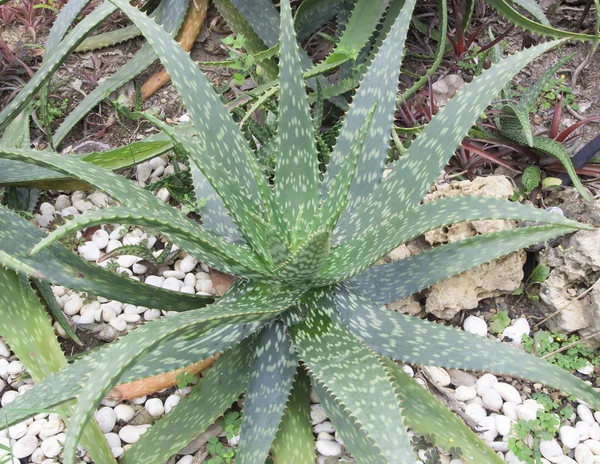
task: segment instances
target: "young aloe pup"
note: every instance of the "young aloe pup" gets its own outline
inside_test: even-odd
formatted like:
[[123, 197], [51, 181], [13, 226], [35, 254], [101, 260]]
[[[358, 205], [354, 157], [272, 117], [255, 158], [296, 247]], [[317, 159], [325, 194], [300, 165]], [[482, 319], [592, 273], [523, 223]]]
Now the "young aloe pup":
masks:
[[[561, 42], [548, 42], [506, 58], [466, 86], [433, 118], [383, 181], [403, 49], [415, 1], [392, 2], [381, 33], [384, 38], [367, 71], [347, 113], [323, 182], [320, 182], [313, 128], [288, 0], [281, 1], [280, 82], [276, 165], [273, 186], [262, 174], [251, 149], [204, 74], [161, 26], [124, 0], [110, 0], [138, 26], [166, 68], [186, 107], [197, 134], [194, 138], [155, 120], [174, 142], [176, 149], [188, 156], [198, 198], [206, 198], [202, 226], [124, 178], [96, 166], [51, 152], [0, 148], [0, 157], [53, 169], [101, 189], [121, 204], [79, 216], [38, 242], [12, 230], [10, 221], [25, 230], [14, 214], [0, 207], [0, 262], [13, 269], [90, 292], [90, 279], [72, 277], [89, 269], [76, 260], [50, 269], [45, 263], [66, 252], [56, 240], [80, 228], [109, 223], [132, 224], [157, 228], [171, 241], [210, 266], [241, 278], [231, 291], [214, 304], [195, 296], [170, 303], [164, 291], [135, 285], [116, 298], [124, 302], [141, 299], [134, 290], [141, 287], [150, 293], [146, 306], [179, 310], [179, 314], [150, 322], [55, 373], [6, 407], [6, 426], [28, 418], [25, 408], [46, 408], [75, 399], [64, 449], [64, 464], [74, 464], [76, 448], [83, 429], [106, 394], [116, 384], [175, 370], [222, 351], [223, 355], [187, 397], [137, 441], [120, 461], [127, 464], [161, 464], [211, 424], [245, 392], [245, 400], [236, 464], [311, 463], [316, 459], [308, 404], [311, 384], [342, 440], [358, 463], [410, 463], [416, 461], [407, 430], [430, 437], [440, 449], [460, 448], [462, 461], [474, 464], [503, 462], [479, 437], [392, 361], [397, 360], [425, 365], [494, 372], [541, 382], [570, 393], [600, 410], [600, 396], [592, 387], [557, 367], [502, 343], [390, 310], [382, 306], [491, 259], [587, 226], [519, 204], [486, 198], [462, 197], [419, 204], [468, 130], [488, 104], [524, 65]], [[372, 266], [397, 246], [432, 229], [457, 222], [483, 219], [529, 220], [542, 225], [513, 229], [462, 240], [389, 264]], [[101, 272], [94, 281], [95, 295], [116, 294]]]

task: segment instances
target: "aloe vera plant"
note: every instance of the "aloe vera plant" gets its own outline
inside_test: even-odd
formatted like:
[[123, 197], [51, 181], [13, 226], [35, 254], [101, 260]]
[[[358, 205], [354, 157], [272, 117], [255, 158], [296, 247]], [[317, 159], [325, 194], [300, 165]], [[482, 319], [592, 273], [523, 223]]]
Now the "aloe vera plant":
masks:
[[[404, 44], [415, 0], [405, 0], [368, 68], [343, 123], [324, 178], [319, 175], [314, 129], [288, 0], [281, 1], [278, 125], [274, 179], [264, 176], [251, 149], [205, 75], [162, 27], [124, 0], [111, 0], [138, 28], [167, 69], [189, 113], [196, 135], [189, 135], [147, 115], [170, 139], [174, 149], [188, 157], [196, 195], [208, 199], [200, 211], [202, 226], [117, 174], [84, 161], [50, 152], [0, 146], [0, 158], [27, 163], [68, 176], [102, 190], [120, 204], [75, 218], [46, 236], [5, 208], [0, 206], [0, 264], [24, 274], [119, 300], [180, 312], [143, 325], [126, 336], [60, 369], [3, 409], [1, 427], [27, 419], [29, 410], [72, 404], [63, 462], [74, 464], [77, 444], [95, 409], [114, 385], [179, 369], [221, 352], [222, 356], [185, 399], [138, 440], [120, 461], [126, 464], [162, 463], [215, 421], [241, 395], [246, 393], [236, 463], [307, 463], [315, 460], [309, 403], [310, 384], [353, 457], [360, 463], [407, 463], [415, 460], [407, 429], [430, 437], [440, 449], [461, 448], [463, 461], [474, 464], [503, 462], [474, 432], [399, 368], [395, 361], [500, 373], [549, 384], [600, 408], [600, 395], [584, 382], [553, 365], [507, 345], [387, 309], [386, 305], [453, 275], [516, 250], [588, 226], [523, 205], [486, 198], [460, 197], [419, 204], [470, 127], [490, 102], [524, 65], [561, 42], [548, 42], [506, 58], [467, 85], [429, 123], [383, 180], [397, 96], [397, 85]], [[80, 261], [56, 241], [80, 228], [108, 223], [133, 224], [158, 229], [169, 240], [212, 267], [240, 278], [231, 290], [218, 301], [151, 288]], [[389, 264], [373, 265], [399, 245], [432, 229], [457, 222], [484, 219], [528, 220], [536, 225], [460, 240]]]

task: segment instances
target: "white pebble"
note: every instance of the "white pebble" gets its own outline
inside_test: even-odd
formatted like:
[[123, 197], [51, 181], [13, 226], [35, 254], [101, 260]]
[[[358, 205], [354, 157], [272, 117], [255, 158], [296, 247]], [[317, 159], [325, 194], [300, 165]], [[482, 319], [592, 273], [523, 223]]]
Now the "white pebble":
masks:
[[134, 273], [140, 275], [145, 274], [148, 270], [147, 266], [144, 265], [139, 263], [134, 263], [132, 269]]
[[109, 407], [104, 407], [95, 412], [95, 417], [99, 425], [101, 430], [105, 433], [111, 432], [115, 426], [117, 418], [115, 413], [113, 409]]
[[485, 336], [488, 330], [486, 322], [482, 318], [475, 316], [471, 315], [466, 318], [463, 324], [463, 329], [467, 332], [477, 335], [481, 336]]
[[109, 322], [109, 324], [117, 330], [121, 332], [126, 331], [127, 329], [127, 322], [119, 316], [112, 318]]
[[168, 202], [170, 198], [170, 194], [166, 188], [162, 188], [156, 193], [157, 198], [166, 203], [167, 202]]
[[158, 398], [152, 398], [147, 400], [145, 404], [145, 408], [151, 416], [155, 417], [159, 417], [165, 413], [165, 409], [162, 401]]
[[576, 448], [580, 440], [578, 431], [574, 427], [568, 426], [562, 426], [559, 431], [559, 435], [561, 443], [566, 446], [570, 449]]
[[123, 442], [130, 444], [134, 443], [139, 440], [140, 436], [145, 433], [149, 426], [148, 427], [144, 426], [137, 426], [125, 425], [119, 432], [119, 436]]
[[26, 371], [23, 364], [19, 361], [13, 361], [9, 363], [8, 369], [8, 373], [12, 376], [18, 376]]
[[47, 215], [52, 216], [56, 210], [54, 205], [50, 204], [52, 203], [45, 202], [40, 205], [40, 213], [43, 215]]
[[542, 440], [540, 444], [540, 451], [543, 457], [553, 463], [559, 463], [563, 460], [564, 454], [561, 447], [555, 439], [550, 440]]
[[340, 444], [334, 441], [326, 440], [317, 440], [315, 445], [317, 450], [321, 455], [326, 456], [340, 456], [342, 452], [342, 448]]
[[109, 253], [116, 249], [121, 247], [122, 246], [123, 246], [121, 242], [117, 240], [113, 239], [110, 239], [106, 247], [106, 252]]
[[185, 293], [191, 294], [195, 294], [195, 290], [194, 287], [184, 285], [180, 288], [180, 292]]
[[492, 388], [498, 392], [504, 401], [506, 401], [517, 404], [521, 404], [522, 400], [520, 395], [516, 388], [509, 384], [503, 382], [499, 382], [492, 385]]
[[168, 290], [179, 291], [182, 286], [182, 281], [177, 279], [173, 277], [170, 277], [166, 278], [162, 285], [162, 288]]
[[150, 275], [145, 279], [145, 283], [151, 286], [161, 288], [163, 283], [165, 279], [161, 277], [153, 275]]
[[21, 438], [26, 435], [28, 428], [27, 424], [24, 422], [20, 422], [8, 428], [8, 433], [9, 437], [13, 439], [17, 439]]
[[184, 124], [190, 122], [190, 116], [186, 113], [185, 113], [179, 117], [179, 122], [180, 124]]
[[125, 451], [123, 447], [111, 447], [111, 451], [114, 457], [117, 458], [121, 457], [124, 453]]
[[[595, 457], [591, 450], [584, 444], [580, 444], [576, 446], [574, 454], [575, 459], [578, 464], [593, 464], [596, 462]], [[561, 463], [563, 462], [565, 461], [561, 461]]]
[[327, 417], [327, 416], [322, 406], [318, 404], [312, 404], [311, 407], [311, 413], [310, 411], [312, 425], [315, 425], [320, 423], [324, 421]]
[[579, 404], [577, 407], [577, 413], [580, 418], [586, 423], [591, 426], [596, 423], [593, 415], [591, 411], [587, 406], [583, 404]]
[[498, 383], [498, 379], [492, 374], [485, 374], [477, 380], [476, 385], [477, 394], [481, 396], [488, 390], [492, 387], [493, 384]]
[[95, 231], [92, 236], [92, 242], [93, 242], [97, 245], [100, 250], [106, 248], [109, 242], [109, 237], [107, 232], [101, 229]]
[[496, 430], [497, 428], [499, 434], [505, 437], [509, 435], [511, 428], [515, 421], [508, 417], [504, 415], [495, 415], [496, 426]]
[[122, 255], [117, 258], [117, 262], [120, 266], [125, 268], [129, 268], [138, 261], [140, 260], [140, 258], [136, 256], [130, 255]]
[[78, 211], [82, 213], [88, 211], [94, 210], [94, 206], [91, 202], [83, 200], [80, 200], [76, 202], [73, 205]]
[[55, 209], [57, 210], [61, 210], [61, 211], [70, 206], [71, 206], [71, 202], [68, 196], [66, 195], [60, 195], [56, 198], [55, 205]]
[[101, 254], [100, 250], [96, 243], [89, 241], [82, 245], [78, 246], [78, 251], [85, 260], [95, 262], [100, 258]]
[[132, 420], [135, 415], [134, 409], [130, 406], [126, 404], [120, 404], [115, 406], [114, 410], [117, 420], [127, 423]]
[[55, 438], [51, 437], [42, 441], [40, 446], [43, 452], [46, 457], [51, 458], [55, 457], [59, 455], [61, 451], [61, 446]]
[[590, 438], [590, 425], [582, 421], [578, 421], [575, 425], [575, 429], [576, 429], [579, 435], [579, 441], [584, 441]]
[[530, 408], [524, 405], [518, 405], [517, 408], [517, 414], [519, 419], [522, 420], [528, 421], [533, 420], [535, 420], [537, 416], [537, 409]]
[[60, 211], [62, 212], [60, 213], [63, 218], [65, 217], [72, 216], [76, 216], [80, 215], [80, 212], [74, 206], [70, 206], [66, 208]]
[[181, 272], [186, 273], [190, 272], [195, 268], [198, 263], [198, 260], [192, 256], [190, 255], [186, 255], [182, 260], [180, 264], [180, 268], [179, 268]]
[[335, 431], [334, 427], [330, 421], [324, 421], [324, 422], [317, 424], [313, 427], [313, 432], [318, 434], [323, 432], [328, 433], [334, 433]]
[[0, 339], [0, 357], [2, 357], [6, 358], [10, 357], [10, 351], [7, 345], [4, 341]]
[[486, 416], [486, 412], [484, 408], [478, 404], [474, 403], [472, 404], [468, 404], [465, 408], [465, 414], [472, 418], [479, 424]]
[[185, 277], [185, 273], [181, 272], [183, 271], [167, 270], [169, 271], [164, 271], [162, 275], [166, 278], [174, 278], [179, 280], [183, 280]]
[[483, 393], [482, 400], [485, 406], [489, 409], [498, 411], [502, 409], [503, 401], [501, 395], [495, 390], [492, 388]]
[[459, 386], [456, 390], [455, 394], [455, 398], [459, 401], [460, 401], [464, 402], [472, 399], [476, 397], [477, 393], [475, 389], [471, 387], [463, 386]]
[[171, 396], [167, 397], [164, 403], [164, 412], [167, 414], [181, 401], [181, 397], [178, 395], [169, 395]]
[[12, 453], [15, 458], [20, 459], [25, 458], [29, 456], [37, 449], [39, 442], [36, 436], [32, 435], [26, 435], [18, 440], [12, 447]]
[[108, 202], [108, 196], [102, 192], [96, 191], [93, 193], [88, 197], [91, 202], [95, 205], [99, 207], [103, 207], [107, 206]]
[[196, 278], [194, 274], [192, 273], [187, 273], [185, 276], [184, 281], [184, 285], [186, 286], [195, 287], [196, 283]]
[[161, 314], [160, 310], [156, 309], [150, 309], [144, 312], [144, 320], [148, 321], [152, 321], [157, 319], [159, 318]]

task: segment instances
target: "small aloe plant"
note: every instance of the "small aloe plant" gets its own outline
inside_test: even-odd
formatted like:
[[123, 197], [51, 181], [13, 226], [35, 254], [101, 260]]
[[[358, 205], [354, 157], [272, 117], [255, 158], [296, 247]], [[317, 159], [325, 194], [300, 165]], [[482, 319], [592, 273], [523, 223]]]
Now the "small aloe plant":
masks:
[[[0, 264], [30, 276], [109, 298], [180, 312], [146, 324], [52, 374], [4, 408], [0, 428], [26, 419], [32, 411], [67, 404], [71, 406], [64, 452], [64, 464], [74, 464], [77, 445], [96, 408], [114, 385], [180, 369], [222, 352], [215, 365], [167, 416], [156, 423], [122, 457], [122, 464], [162, 463], [210, 425], [244, 393], [245, 398], [236, 463], [309, 463], [315, 460], [309, 397], [311, 386], [354, 459], [361, 463], [407, 463], [415, 461], [408, 430], [431, 439], [442, 450], [460, 449], [463, 461], [474, 464], [503, 462], [494, 452], [458, 418], [404, 372], [394, 361], [499, 373], [541, 382], [570, 393], [600, 409], [600, 394], [579, 379], [556, 367], [511, 346], [387, 309], [384, 304], [406, 297], [443, 279], [519, 249], [588, 226], [523, 205], [488, 198], [460, 197], [419, 204], [459, 143], [486, 106], [524, 65], [561, 42], [548, 42], [506, 58], [464, 87], [430, 122], [383, 180], [397, 96], [398, 73], [415, 0], [408, 0], [380, 33], [384, 38], [364, 76], [345, 118], [326, 173], [321, 181], [313, 128], [289, 1], [281, 1], [280, 81], [278, 121], [274, 179], [265, 178], [249, 145], [203, 73], [162, 27], [124, 0], [110, 0], [133, 21], [166, 67], [188, 110], [196, 135], [190, 135], [147, 116], [171, 138], [176, 151], [188, 157], [196, 196], [205, 199], [201, 225], [124, 178], [93, 164], [47, 151], [0, 147], [0, 157], [54, 170], [105, 191], [121, 204], [76, 217], [47, 236], [5, 208], [0, 206]], [[218, 300], [152, 288], [81, 261], [56, 241], [77, 229], [107, 223], [132, 224], [159, 229], [167, 239], [214, 268], [240, 278], [230, 291]], [[389, 264], [373, 265], [401, 244], [432, 229], [457, 222], [484, 219], [528, 220], [535, 225], [460, 240]]]

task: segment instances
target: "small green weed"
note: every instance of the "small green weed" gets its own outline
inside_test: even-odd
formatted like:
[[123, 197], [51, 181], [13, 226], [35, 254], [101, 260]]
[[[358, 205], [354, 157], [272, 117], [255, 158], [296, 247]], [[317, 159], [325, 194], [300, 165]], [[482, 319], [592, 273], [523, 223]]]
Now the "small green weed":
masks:
[[230, 60], [234, 62], [228, 66], [232, 69], [236, 71], [229, 83], [225, 85], [225, 91], [232, 85], [243, 85], [246, 81], [247, 77], [252, 74], [252, 68], [255, 62], [254, 57], [251, 55], [244, 52], [245, 38], [243, 34], [239, 34], [235, 36], [231, 35], [220, 40], [227, 48]]
[[510, 325], [510, 319], [508, 315], [508, 311], [500, 311], [491, 317], [490, 329], [492, 333], [496, 333], [497, 334], [502, 333], [503, 330]]
[[[532, 339], [527, 335], [523, 335], [523, 345], [526, 351], [541, 357], [554, 352], [568, 345], [578, 341], [581, 338], [577, 335], [567, 335], [557, 332], [553, 333], [545, 331], [537, 331]], [[600, 364], [600, 359], [596, 350], [588, 347], [581, 343], [576, 343], [564, 351], [549, 357], [548, 361], [566, 370], [573, 371], [584, 367], [588, 361], [594, 364]]]
[[[207, 464], [227, 464], [231, 463], [235, 454], [234, 449], [225, 446], [220, 442], [218, 438], [214, 437], [208, 440], [207, 449], [211, 457], [207, 462]], [[241, 414], [236, 411], [230, 411], [223, 416], [223, 427], [226, 433], [227, 440], [230, 440], [239, 435], [241, 423]]]
[[177, 384], [177, 388], [182, 389], [186, 387], [191, 384], [194, 380], [194, 374], [187, 372], [183, 371], [185, 372], [182, 372], [176, 376]]
[[563, 97], [563, 105], [564, 107], [568, 106], [577, 111], [579, 108], [571, 89], [565, 82], [565, 76], [561, 75], [560, 77], [551, 79], [544, 87], [540, 96], [539, 103], [540, 109], [549, 110], [562, 95]]
[[[514, 436], [510, 437], [508, 443], [509, 448], [519, 460], [527, 464], [541, 464], [542, 456], [540, 450], [540, 442], [543, 440], [551, 440], [557, 433], [560, 425], [560, 421], [555, 414], [546, 410], [539, 410], [536, 419], [527, 421], [522, 419], [515, 423], [512, 430]], [[527, 442], [528, 436], [532, 436], [534, 440], [531, 447]]]

